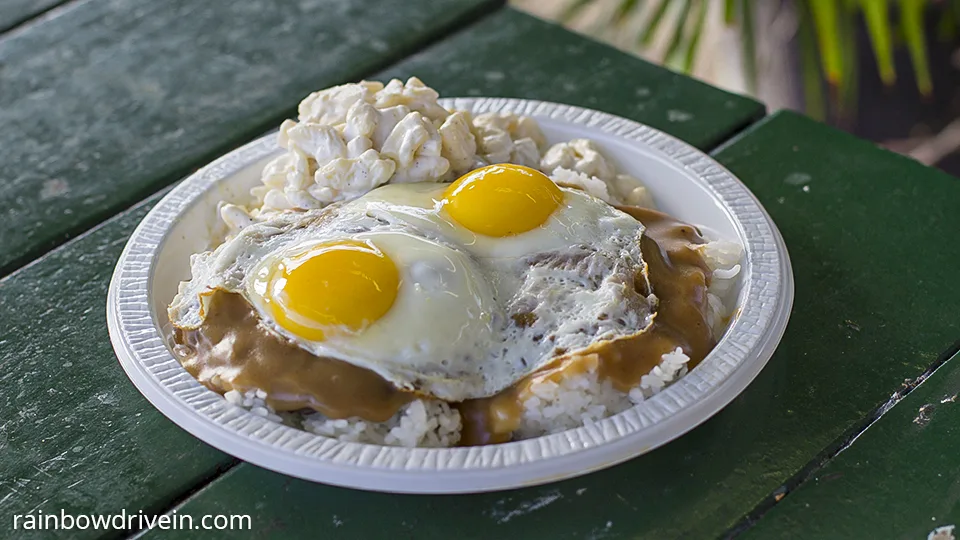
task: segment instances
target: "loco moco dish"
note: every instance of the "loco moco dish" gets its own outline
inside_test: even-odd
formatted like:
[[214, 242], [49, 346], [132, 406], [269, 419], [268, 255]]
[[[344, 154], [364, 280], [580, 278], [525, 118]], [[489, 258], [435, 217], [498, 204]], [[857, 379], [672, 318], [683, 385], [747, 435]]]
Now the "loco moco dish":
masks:
[[473, 116], [439, 107], [436, 93], [414, 78], [406, 82], [349, 84], [314, 93], [300, 104], [300, 121], [283, 123], [278, 140], [286, 152], [267, 166], [248, 206], [222, 204], [220, 211], [231, 232], [218, 247], [192, 257], [192, 279], [183, 283], [168, 309], [175, 352], [185, 368], [203, 384], [257, 414], [325, 436], [354, 441], [403, 446], [445, 446], [499, 443], [560, 431], [615, 414], [652, 395], [694, 367], [714, 347], [730, 314], [724, 305], [735, 284], [741, 247], [703, 236], [697, 228], [654, 210], [652, 197], [638, 179], [619, 173], [592, 142], [581, 139], [549, 146], [533, 118], [494, 114]]

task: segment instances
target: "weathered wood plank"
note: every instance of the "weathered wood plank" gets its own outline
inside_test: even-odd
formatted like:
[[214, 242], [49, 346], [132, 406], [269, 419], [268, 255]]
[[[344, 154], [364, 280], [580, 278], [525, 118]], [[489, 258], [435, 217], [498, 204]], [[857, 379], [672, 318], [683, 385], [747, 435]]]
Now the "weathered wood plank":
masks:
[[811, 538], [828, 539], [856, 538], [923, 539], [939, 528], [943, 534], [935, 540], [948, 540], [960, 532], [955, 529], [960, 523], [960, 425], [960, 356], [955, 356], [883, 416], [835, 459], [818, 471], [795, 491], [790, 493], [745, 534], [744, 538]]
[[66, 1], [67, 0], [4, 0], [0, 5], [0, 33], [5, 32], [25, 22]]
[[955, 340], [960, 281], [954, 279], [960, 252], [945, 245], [944, 231], [960, 230], [960, 181], [795, 114], [780, 113], [762, 121], [715, 154], [752, 189], [775, 219], [790, 249], [796, 277], [796, 305], [785, 338], [770, 364], [742, 395], [711, 420], [684, 437], [645, 456], [604, 471], [547, 486], [500, 493], [460, 496], [402, 496], [361, 492], [300, 481], [243, 464], [201, 490], [176, 510], [194, 515], [221, 512], [251, 514], [254, 528], [240, 537], [310, 534], [334, 538], [390, 538], [414, 535], [418, 538], [586, 538], [703, 538], [721, 536], [822, 453], [828, 453], [880, 406], [905, 379], [919, 376]]
[[276, 125], [312, 90], [361, 77], [400, 59], [430, 41], [498, 6], [499, 0], [368, 1], [310, 0], [295, 2], [209, 0], [205, 1], [94, 0], [71, 5], [56, 16], [0, 39], [0, 276], [66, 239], [112, 215], [235, 146]]
[[[44, 537], [53, 531], [14, 530], [14, 515], [66, 512], [70, 514], [161, 512], [179, 496], [236, 461], [181, 431], [146, 402], [120, 369], [109, 340], [105, 319], [106, 292], [112, 269], [131, 231], [158, 197], [154, 197], [97, 229], [0, 281], [0, 475], [0, 538]], [[98, 536], [104, 531], [75, 531], [57, 533], [63, 537]]]

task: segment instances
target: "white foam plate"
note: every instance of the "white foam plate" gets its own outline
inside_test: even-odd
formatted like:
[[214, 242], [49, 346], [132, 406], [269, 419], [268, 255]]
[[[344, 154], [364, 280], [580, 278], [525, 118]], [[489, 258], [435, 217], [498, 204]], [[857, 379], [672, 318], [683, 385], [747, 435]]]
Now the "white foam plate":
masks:
[[712, 416], [744, 390], [771, 357], [787, 324], [793, 298], [793, 278], [787, 251], [778, 230], [758, 201], [741, 182], [711, 158], [687, 144], [648, 126], [604, 113], [566, 105], [524, 100], [476, 98], [441, 100], [446, 107], [480, 112], [503, 111], [536, 117], [551, 144], [581, 137], [593, 139], [624, 171], [642, 179], [651, 190], [660, 209], [683, 220], [706, 227], [745, 246], [738, 303], [739, 312], [715, 349], [689, 375], [633, 408], [588, 426], [530, 440], [480, 447], [439, 449], [412, 449], [341, 442], [274, 423], [227, 402], [192, 378], [171, 354], [161, 330], [168, 323], [165, 306], [175, 294], [179, 280], [189, 278], [189, 255], [209, 248], [210, 239], [221, 231], [216, 206], [218, 201], [246, 202], [265, 162], [280, 152], [272, 134], [227, 154], [186, 179], [158, 203], [134, 231], [118, 261], [109, 289], [107, 311], [109, 333], [121, 365], [142, 394], [167, 417], [195, 436], [221, 450], [262, 467], [312, 481], [371, 490], [418, 493], [453, 493], [487, 491], [546, 483], [598, 470], [640, 455], [677, 438]]

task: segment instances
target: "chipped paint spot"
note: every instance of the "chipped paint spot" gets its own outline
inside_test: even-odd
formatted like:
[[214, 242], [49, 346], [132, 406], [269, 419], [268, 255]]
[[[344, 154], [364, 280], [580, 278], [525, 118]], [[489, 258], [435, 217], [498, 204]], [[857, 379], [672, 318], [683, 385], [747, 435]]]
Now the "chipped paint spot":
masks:
[[952, 403], [956, 402], [957, 398], [958, 398], [958, 394], [954, 394], [953, 396], [947, 397], [941, 400], [940, 402], [941, 404]]
[[672, 109], [667, 111], [667, 117], [668, 121], [673, 122], [685, 122], [689, 120], [693, 119], [694, 115], [686, 111], [680, 110], [676, 110]]
[[798, 186], [804, 185], [808, 183], [812, 180], [812, 176], [806, 173], [799, 172], [791, 173], [784, 178], [784, 183], [789, 185]]
[[69, 184], [65, 181], [61, 179], [51, 179], [44, 182], [40, 194], [40, 200], [44, 201], [58, 197], [63, 195], [69, 193], [70, 189]]
[[934, 404], [926, 404], [919, 408], [918, 414], [912, 422], [922, 427], [929, 423], [931, 419], [934, 409]]
[[583, 495], [587, 490], [587, 488], [580, 488], [575, 491], [576, 495]]
[[[788, 491], [786, 486], [780, 485], [772, 494], [775, 502], [780, 502], [786, 495]], [[816, 482], [820, 480], [820, 478], [815, 478]]]
[[332, 523], [335, 528], [339, 528], [343, 525], [343, 521], [336, 515], [334, 514], [332, 517]]
[[514, 508], [506, 510], [502, 507], [511, 502], [512, 498], [507, 498], [497, 501], [495, 507], [489, 511], [489, 515], [496, 520], [498, 524], [504, 524], [516, 517], [526, 515], [549, 505], [563, 497], [559, 490], [552, 490], [539, 497], [521, 502]]
[[587, 537], [588, 540], [600, 540], [607, 537], [613, 525], [613, 521], [607, 521], [603, 527], [594, 528], [591, 532]]
[[107, 392], [102, 392], [95, 395], [95, 397], [100, 403], [104, 405], [113, 406], [119, 403], [119, 399], [114, 395]]
[[492, 82], [502, 81], [505, 77], [504, 73], [500, 71], [488, 71], [484, 73], [485, 79]]
[[954, 534], [955, 525], [946, 525], [937, 528], [932, 531], [928, 534], [927, 540], [956, 540]]
[[804, 192], [808, 192], [810, 191], [810, 187], [809, 185], [805, 185], [802, 187], [802, 191]]

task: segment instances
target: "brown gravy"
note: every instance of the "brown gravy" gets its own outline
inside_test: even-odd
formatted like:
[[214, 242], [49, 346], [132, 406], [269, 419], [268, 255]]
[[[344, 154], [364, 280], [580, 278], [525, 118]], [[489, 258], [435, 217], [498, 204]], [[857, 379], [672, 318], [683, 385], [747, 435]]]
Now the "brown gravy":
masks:
[[[689, 368], [700, 362], [716, 343], [706, 318], [709, 269], [694, 245], [705, 243], [696, 228], [657, 211], [636, 207], [618, 207], [647, 226], [641, 241], [649, 279], [659, 303], [652, 326], [639, 335], [599, 343], [575, 354], [562, 356], [493, 397], [465, 401], [456, 405], [464, 420], [460, 444], [465, 446], [507, 442], [520, 424], [524, 396], [532, 383], [594, 370], [624, 393], [639, 384], [642, 376], [660, 363], [661, 355], [680, 347], [690, 357]], [[386, 421], [416, 396], [399, 390], [376, 373], [333, 358], [318, 357], [277, 336], [260, 325], [255, 309], [240, 295], [216, 289], [208, 301], [209, 314], [199, 329], [175, 329], [175, 342], [186, 347], [186, 353], [178, 355], [185, 368], [204, 385], [219, 392], [260, 388], [268, 393], [267, 402], [278, 411], [314, 409], [331, 418], [359, 417], [376, 422]], [[636, 287], [643, 292], [646, 285], [638, 278]]]
[[[520, 423], [524, 396], [533, 383], [548, 380], [556, 381], [562, 376], [598, 369], [601, 380], [609, 380], [617, 390], [625, 392], [640, 384], [641, 378], [660, 363], [662, 354], [681, 348], [690, 358], [688, 366], [693, 369], [715, 345], [715, 339], [707, 319], [707, 289], [711, 273], [699, 252], [692, 246], [706, 243], [697, 229], [660, 212], [644, 208], [620, 206], [620, 210], [634, 217], [645, 225], [646, 229], [641, 240], [643, 256], [647, 266], [650, 283], [659, 301], [653, 325], [641, 334], [596, 344], [576, 354], [559, 357], [539, 371], [528, 376], [504, 391], [492, 397], [466, 401], [457, 405], [463, 420], [460, 445], [469, 446], [508, 442]], [[639, 278], [636, 285], [641, 291], [645, 286]]]
[[661, 355], [680, 347], [690, 358], [688, 365], [691, 369], [701, 362], [717, 342], [708, 321], [708, 304], [707, 293], [711, 272], [699, 251], [692, 246], [704, 244], [705, 240], [694, 226], [679, 221], [658, 211], [636, 207], [617, 207], [645, 224], [646, 229], [641, 244], [652, 288], [658, 299], [657, 313], [652, 327], [644, 333], [631, 339], [623, 339], [610, 342], [600, 366], [600, 378], [609, 379], [620, 391], [627, 391], [640, 383], [640, 378], [660, 362]]
[[412, 394], [400, 391], [376, 373], [337, 359], [316, 356], [266, 330], [260, 323], [256, 310], [239, 294], [215, 289], [209, 300], [207, 317], [199, 328], [194, 330], [175, 329], [174, 339], [179, 344], [187, 346], [186, 354], [178, 355], [185, 368], [204, 385], [220, 393], [235, 389], [241, 391], [259, 387], [268, 393], [267, 402], [278, 411], [289, 411], [307, 408], [316, 410], [331, 418], [345, 418], [356, 416], [375, 422], [387, 421], [401, 406], [415, 398]]

